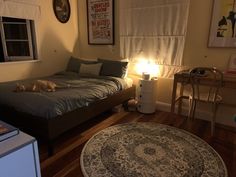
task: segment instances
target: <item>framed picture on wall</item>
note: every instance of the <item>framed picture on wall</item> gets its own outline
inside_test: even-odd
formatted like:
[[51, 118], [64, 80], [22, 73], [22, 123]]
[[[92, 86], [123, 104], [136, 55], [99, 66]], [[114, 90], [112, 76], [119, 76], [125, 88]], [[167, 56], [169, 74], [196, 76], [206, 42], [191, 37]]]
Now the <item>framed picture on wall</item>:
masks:
[[53, 0], [53, 9], [56, 17], [61, 23], [65, 23], [69, 20], [70, 16], [70, 5], [69, 0]]
[[211, 27], [210, 31], [208, 47], [236, 47], [236, 0], [214, 0], [213, 10], [212, 15]]
[[87, 0], [87, 14], [88, 40], [88, 44], [95, 45], [114, 45], [114, 0]]

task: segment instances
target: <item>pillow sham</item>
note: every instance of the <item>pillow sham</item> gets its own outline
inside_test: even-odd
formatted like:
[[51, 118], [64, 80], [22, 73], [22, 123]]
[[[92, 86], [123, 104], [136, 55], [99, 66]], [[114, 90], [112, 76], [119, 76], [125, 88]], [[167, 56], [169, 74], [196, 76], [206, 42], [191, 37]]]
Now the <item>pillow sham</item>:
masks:
[[72, 55], [67, 65], [66, 71], [75, 72], [79, 72], [80, 66], [82, 63], [85, 64], [94, 64], [98, 63], [98, 61], [90, 60], [92, 61], [88, 60], [85, 60], [73, 57]]
[[78, 72], [78, 68], [80, 67], [80, 63], [79, 60], [73, 57], [72, 56], [69, 60], [68, 64], [67, 65], [66, 71], [74, 72]]
[[94, 75], [98, 76], [100, 72], [102, 65], [102, 63], [92, 64], [82, 64], [84, 63], [80, 64], [80, 67], [79, 74], [85, 74]]
[[127, 70], [128, 66], [128, 62], [113, 60], [102, 59], [98, 58], [98, 62], [101, 62], [102, 63], [102, 67], [100, 73], [101, 76], [110, 76], [124, 78], [126, 75]]

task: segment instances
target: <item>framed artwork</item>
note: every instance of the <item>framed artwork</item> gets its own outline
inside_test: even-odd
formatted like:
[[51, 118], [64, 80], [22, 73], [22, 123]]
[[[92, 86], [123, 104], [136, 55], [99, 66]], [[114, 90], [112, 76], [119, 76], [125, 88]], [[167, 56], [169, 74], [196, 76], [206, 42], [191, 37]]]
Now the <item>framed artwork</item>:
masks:
[[61, 23], [65, 23], [69, 20], [70, 16], [70, 5], [69, 0], [53, 0], [53, 9], [56, 17]]
[[114, 0], [87, 0], [87, 16], [88, 40], [88, 44], [93, 45], [114, 45]]
[[235, 25], [236, 21], [236, 0], [214, 0], [213, 10], [212, 15], [211, 27], [210, 31], [208, 47], [236, 47], [236, 29]]

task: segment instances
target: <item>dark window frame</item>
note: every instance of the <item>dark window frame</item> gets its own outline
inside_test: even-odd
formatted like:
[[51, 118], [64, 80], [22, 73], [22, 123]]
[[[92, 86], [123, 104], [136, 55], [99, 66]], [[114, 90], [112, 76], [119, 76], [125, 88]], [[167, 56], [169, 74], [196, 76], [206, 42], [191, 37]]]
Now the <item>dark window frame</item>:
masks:
[[[37, 55], [36, 38], [34, 20], [5, 17], [0, 16], [0, 32], [1, 36], [0, 37], [0, 41], [2, 45], [3, 56], [0, 56], [4, 58], [3, 60], [1, 57], [0, 64], [1, 62], [22, 61], [28, 61], [35, 60], [37, 59]], [[25, 26], [27, 37], [23, 39], [20, 36], [17, 40], [17, 38], [6, 39], [6, 34], [5, 36], [6, 30], [8, 28], [3, 28], [7, 26], [8, 25], [9, 30], [10, 29], [15, 27], [12, 26], [17, 25], [21, 26], [19, 25], [26, 25]], [[22, 51], [18, 49], [14, 55], [14, 50], [12, 54], [12, 50], [11, 52], [10, 48], [11, 47], [15, 48], [13, 46], [14, 43], [16, 46], [18, 42], [19, 47], [20, 47], [24, 46], [21, 44], [25, 43], [27, 47], [23, 50], [21, 54], [16, 54], [17, 52], [21, 52]], [[9, 44], [10, 43], [11, 43], [13, 44]]]

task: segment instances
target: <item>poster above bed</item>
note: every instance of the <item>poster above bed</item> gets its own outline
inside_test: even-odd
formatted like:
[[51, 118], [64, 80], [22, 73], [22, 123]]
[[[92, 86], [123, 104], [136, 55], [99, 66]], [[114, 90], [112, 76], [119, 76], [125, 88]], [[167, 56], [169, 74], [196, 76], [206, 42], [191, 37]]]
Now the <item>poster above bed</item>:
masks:
[[97, 44], [98, 45], [113, 45], [114, 43], [114, 14], [113, 16], [114, 10], [114, 0], [87, 0], [87, 16], [88, 36], [88, 44], [93, 45]]

